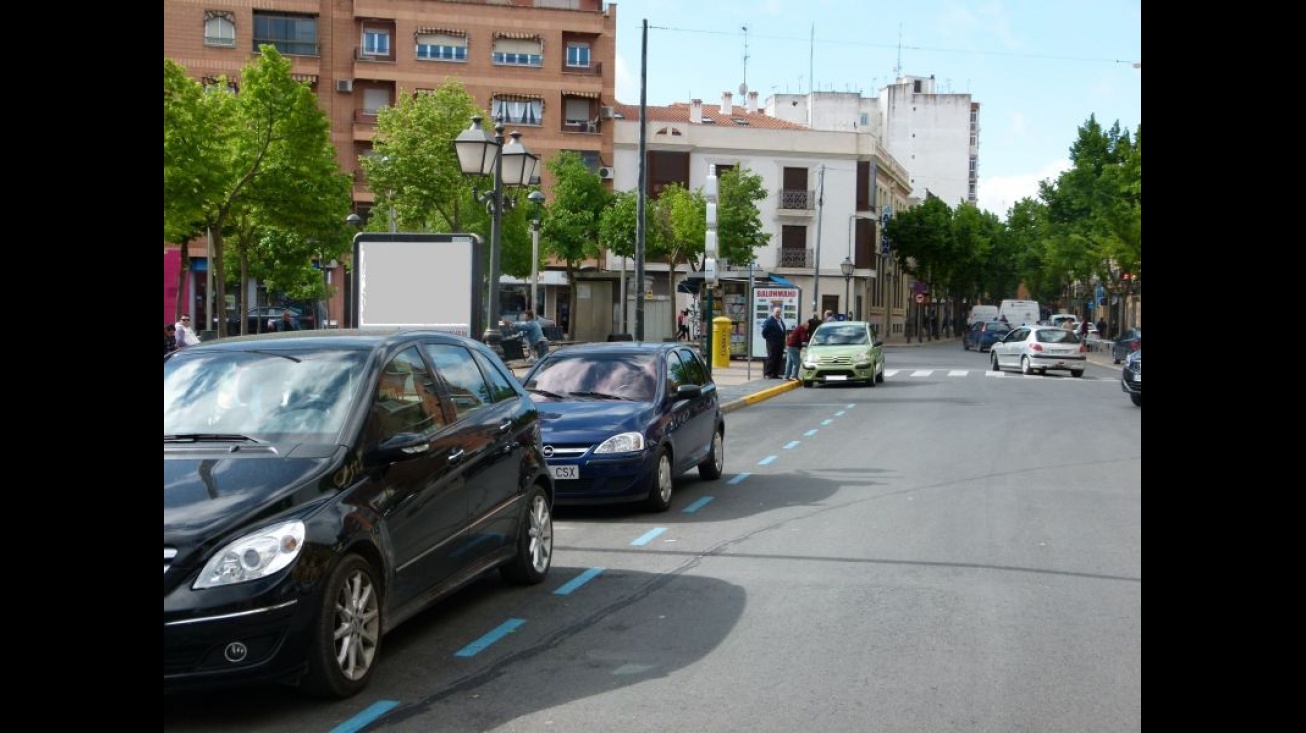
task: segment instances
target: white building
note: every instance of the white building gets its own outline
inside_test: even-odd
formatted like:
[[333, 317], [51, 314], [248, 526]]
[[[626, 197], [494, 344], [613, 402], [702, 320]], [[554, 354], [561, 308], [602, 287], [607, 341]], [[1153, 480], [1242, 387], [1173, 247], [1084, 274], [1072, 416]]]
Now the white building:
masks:
[[908, 170], [913, 197], [922, 201], [929, 192], [955, 209], [960, 202], [977, 203], [979, 131], [979, 105], [969, 94], [937, 93], [935, 78], [906, 76], [881, 89], [877, 97], [863, 97], [858, 93], [816, 91], [806, 94], [778, 94], [768, 98], [764, 108], [768, 115], [819, 130], [868, 132], [880, 140], [891, 155]]
[[[779, 275], [802, 289], [801, 318], [829, 309], [885, 325], [880, 332], [887, 339], [902, 338], [908, 292], [906, 278], [895, 271], [883, 278], [877, 222], [884, 206], [896, 211], [906, 208], [910, 191], [907, 172], [867, 130], [815, 130], [761, 111], [754, 91], [738, 104], [728, 91], [717, 106], [699, 100], [662, 107], [647, 107], [646, 154], [648, 195], [654, 198], [664, 185], [677, 181], [690, 190], [702, 188], [712, 165], [719, 175], [727, 168], [740, 167], [760, 176], [770, 196], [757, 204], [764, 229], [772, 235], [769, 245], [756, 251], [756, 273]], [[613, 161], [607, 172], [615, 192], [638, 188], [640, 130], [638, 105], [615, 105]], [[647, 263], [645, 269], [655, 295], [672, 297], [664, 263]], [[608, 256], [607, 270], [631, 272], [634, 266], [618, 257]], [[847, 258], [853, 265], [852, 277], [846, 279], [840, 266]], [[747, 270], [748, 263], [728, 263], [736, 273]]]

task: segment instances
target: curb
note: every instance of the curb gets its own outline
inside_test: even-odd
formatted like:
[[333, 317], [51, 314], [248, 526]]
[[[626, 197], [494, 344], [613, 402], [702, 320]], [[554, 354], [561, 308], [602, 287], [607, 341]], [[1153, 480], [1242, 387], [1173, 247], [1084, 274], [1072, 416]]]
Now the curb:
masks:
[[745, 407], [765, 400], [801, 386], [801, 381], [786, 381], [785, 383], [764, 389], [722, 405], [721, 410], [724, 415]]

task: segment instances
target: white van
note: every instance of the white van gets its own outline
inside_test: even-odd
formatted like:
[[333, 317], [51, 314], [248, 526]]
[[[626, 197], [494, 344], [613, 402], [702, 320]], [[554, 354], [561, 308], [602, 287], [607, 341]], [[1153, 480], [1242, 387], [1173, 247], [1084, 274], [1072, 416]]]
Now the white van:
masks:
[[1065, 321], [1070, 321], [1077, 324], [1079, 319], [1076, 315], [1065, 313], [1052, 314], [1048, 320], [1049, 325], [1057, 327], [1064, 327]]
[[968, 325], [977, 322], [985, 322], [997, 319], [999, 316], [999, 310], [997, 306], [991, 305], [976, 305], [971, 308], [967, 321]]
[[1037, 324], [1040, 319], [1040, 307], [1038, 302], [1033, 300], [1023, 300], [1007, 299], [1002, 301], [999, 310], [999, 317], [1005, 319], [1010, 326], [1014, 327], [1026, 324], [1032, 325]]

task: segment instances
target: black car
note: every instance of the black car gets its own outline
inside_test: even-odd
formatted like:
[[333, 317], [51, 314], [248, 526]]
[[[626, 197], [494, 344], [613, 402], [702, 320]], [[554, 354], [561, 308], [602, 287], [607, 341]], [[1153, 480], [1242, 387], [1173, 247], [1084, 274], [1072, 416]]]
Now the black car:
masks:
[[[246, 310], [246, 334], [270, 333], [276, 331], [276, 323], [282, 319], [283, 312], [289, 311], [296, 330], [312, 330], [318, 328], [320, 321], [316, 315], [316, 308], [299, 306], [265, 306]], [[233, 312], [229, 312], [226, 319], [226, 332], [228, 336], [240, 335], [240, 320]]]
[[521, 379], [540, 411], [544, 453], [557, 488], [558, 506], [639, 502], [649, 511], [664, 512], [671, 506], [674, 478], [694, 467], [704, 480], [717, 480], [723, 471], [725, 424], [716, 387], [699, 352], [690, 345], [673, 343], [611, 342], [568, 346], [548, 354]]
[[343, 698], [362, 691], [374, 674], [385, 633], [492, 568], [510, 583], [539, 584], [551, 568], [553, 486], [541, 448], [538, 409], [502, 362], [484, 344], [444, 332], [331, 330], [235, 337], [188, 347], [165, 357], [164, 378], [164, 691], [268, 681], [291, 683], [316, 696]]
[[1122, 390], [1129, 395], [1134, 405], [1141, 407], [1141, 347], [1136, 351], [1130, 352], [1125, 360], [1125, 364], [1122, 370], [1121, 383]]
[[1001, 340], [1011, 329], [1007, 323], [999, 320], [992, 320], [988, 321], [977, 321], [971, 324], [969, 329], [962, 334], [963, 350], [969, 350], [973, 348], [981, 352], [990, 350], [993, 344]]
[[1129, 353], [1136, 351], [1141, 349], [1141, 327], [1126, 329], [1112, 345], [1112, 358], [1114, 364], [1119, 364], [1126, 359]]

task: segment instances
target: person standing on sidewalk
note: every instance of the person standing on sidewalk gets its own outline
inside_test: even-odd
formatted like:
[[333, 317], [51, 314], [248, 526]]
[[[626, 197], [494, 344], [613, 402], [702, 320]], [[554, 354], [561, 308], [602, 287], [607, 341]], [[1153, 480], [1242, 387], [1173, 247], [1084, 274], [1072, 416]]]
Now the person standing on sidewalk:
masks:
[[767, 318], [762, 327], [761, 334], [766, 343], [767, 355], [764, 365], [764, 378], [773, 379], [780, 379], [783, 368], [782, 360], [785, 347], [786, 329], [781, 316], [782, 311], [780, 307], [774, 307], [771, 315]]
[[785, 353], [786, 357], [784, 378], [788, 381], [798, 381], [799, 370], [801, 358], [801, 350], [806, 344], [810, 336], [811, 324], [814, 320], [805, 323], [801, 322], [787, 334], [785, 342]]

